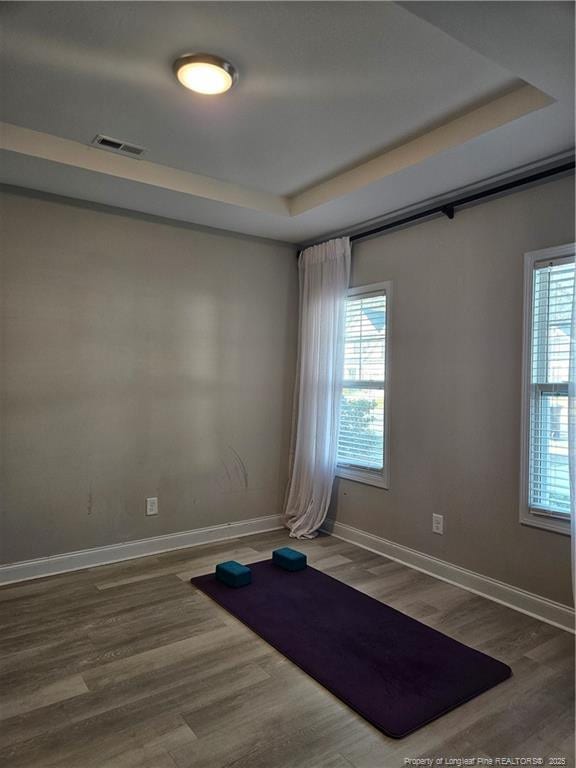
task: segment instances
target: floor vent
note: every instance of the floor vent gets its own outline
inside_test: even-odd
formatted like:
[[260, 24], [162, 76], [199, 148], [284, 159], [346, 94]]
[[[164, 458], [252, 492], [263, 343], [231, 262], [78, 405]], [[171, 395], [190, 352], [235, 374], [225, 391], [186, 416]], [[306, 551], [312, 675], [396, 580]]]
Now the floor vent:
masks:
[[114, 152], [136, 158], [142, 156], [146, 150], [142, 147], [99, 134], [93, 139], [92, 143], [101, 148]]

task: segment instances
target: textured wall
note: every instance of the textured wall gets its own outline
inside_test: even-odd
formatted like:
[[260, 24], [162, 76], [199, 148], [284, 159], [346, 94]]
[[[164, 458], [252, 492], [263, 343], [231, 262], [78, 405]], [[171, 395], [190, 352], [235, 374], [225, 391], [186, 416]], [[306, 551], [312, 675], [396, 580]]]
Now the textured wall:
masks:
[[[568, 536], [519, 525], [519, 486], [523, 273], [523, 252], [574, 241], [574, 205], [573, 178], [565, 178], [457, 213], [453, 221], [442, 218], [355, 245], [353, 252], [353, 286], [392, 279], [394, 295], [391, 336], [391, 487], [388, 491], [340, 479], [332, 513], [341, 522], [558, 601], [571, 604], [570, 541]], [[445, 533], [442, 537], [431, 533], [432, 512], [445, 514]]]
[[[278, 513], [285, 488], [297, 324], [297, 275], [294, 249], [280, 244], [191, 228], [112, 211], [98, 210], [9, 192], [2, 194], [3, 319], [2, 324], [3, 507], [2, 560], [14, 561]], [[145, 517], [145, 496], [159, 496], [159, 517]]]

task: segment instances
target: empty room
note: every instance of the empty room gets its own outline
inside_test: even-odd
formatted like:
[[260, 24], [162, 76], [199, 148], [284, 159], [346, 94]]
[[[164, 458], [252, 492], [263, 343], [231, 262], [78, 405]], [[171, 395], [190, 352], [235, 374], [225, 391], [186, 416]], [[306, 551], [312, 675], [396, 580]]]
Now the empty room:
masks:
[[193, 1], [8, 2], [0, 4], [0, 761], [8, 768], [404, 768], [530, 766], [575, 768], [575, 690], [576, 386], [574, 2]]

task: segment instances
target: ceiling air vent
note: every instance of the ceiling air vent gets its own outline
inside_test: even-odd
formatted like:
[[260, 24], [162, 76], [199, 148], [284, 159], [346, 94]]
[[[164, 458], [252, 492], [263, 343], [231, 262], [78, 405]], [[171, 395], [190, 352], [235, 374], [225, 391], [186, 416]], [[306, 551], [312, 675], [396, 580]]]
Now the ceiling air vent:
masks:
[[136, 158], [141, 156], [145, 153], [145, 149], [142, 147], [99, 134], [94, 139], [92, 143], [97, 146], [110, 151]]

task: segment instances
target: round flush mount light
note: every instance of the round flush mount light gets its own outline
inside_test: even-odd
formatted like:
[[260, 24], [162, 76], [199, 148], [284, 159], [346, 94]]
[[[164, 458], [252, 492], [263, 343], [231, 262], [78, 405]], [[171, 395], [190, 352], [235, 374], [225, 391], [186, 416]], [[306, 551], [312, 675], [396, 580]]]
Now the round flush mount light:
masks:
[[213, 54], [195, 53], [179, 57], [174, 63], [174, 71], [177, 78], [183, 86], [197, 93], [205, 95], [214, 95], [226, 92], [234, 85], [238, 78], [237, 71], [234, 66], [224, 59]]

